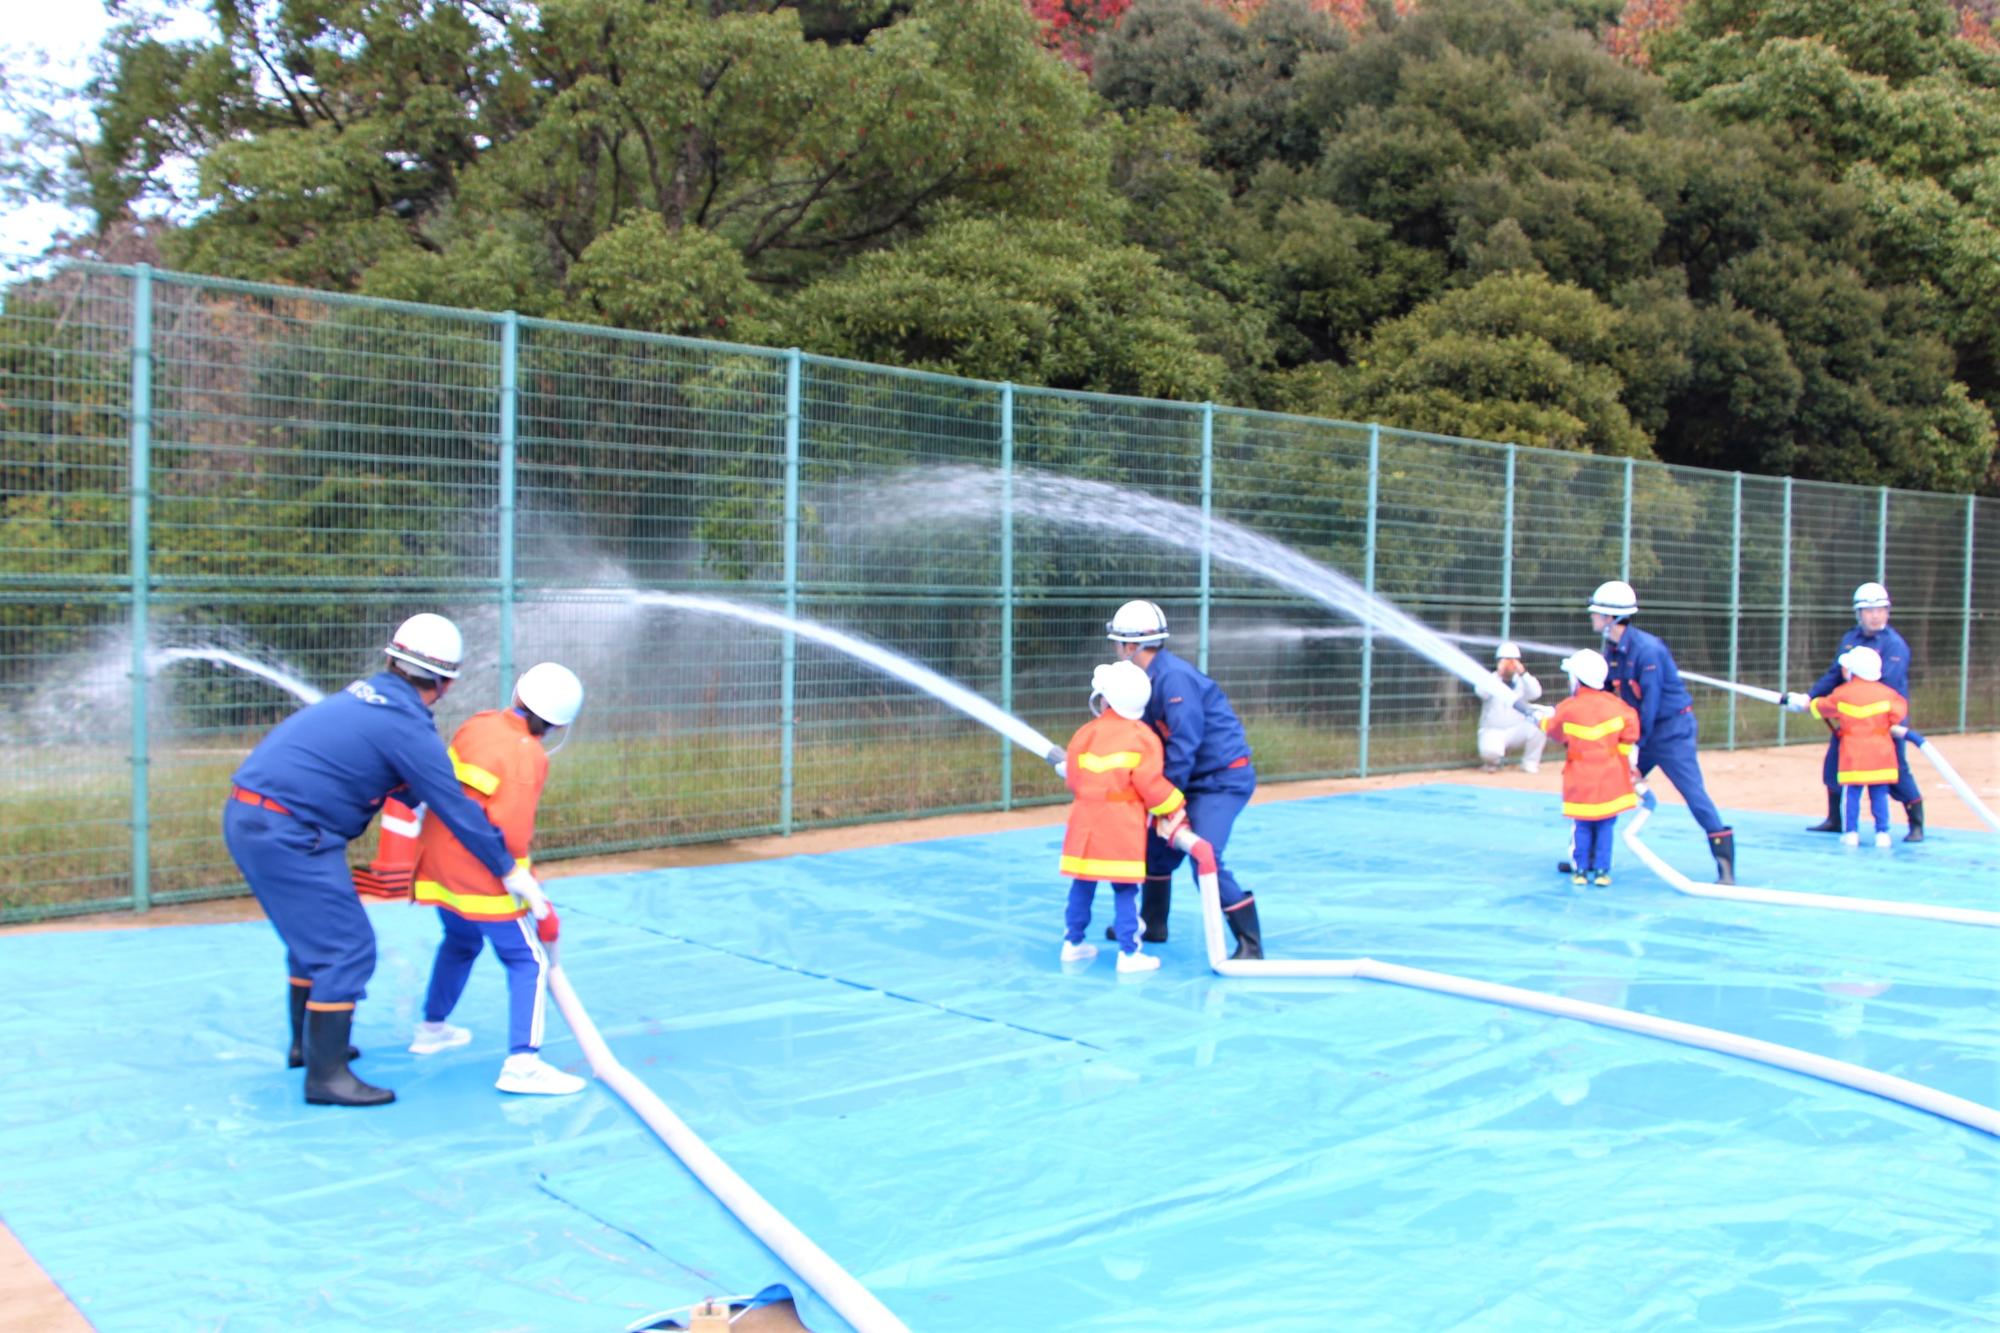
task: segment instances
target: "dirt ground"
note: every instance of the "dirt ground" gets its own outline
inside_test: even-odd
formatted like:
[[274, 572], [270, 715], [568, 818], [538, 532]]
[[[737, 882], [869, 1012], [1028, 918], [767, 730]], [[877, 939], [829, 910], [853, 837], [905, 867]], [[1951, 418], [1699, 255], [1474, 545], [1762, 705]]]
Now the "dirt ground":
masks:
[[[1067, 807], [1055, 805], [1020, 811], [933, 817], [812, 831], [786, 838], [767, 837], [549, 862], [539, 869], [549, 878], [818, 854], [879, 845], [1061, 824]], [[1800, 815], [1814, 822], [1826, 813], [1819, 775], [1823, 750], [1816, 745], [1775, 749], [1703, 752], [1701, 763], [1709, 792], [1721, 808]], [[86, 1333], [90, 1326], [5, 1227], [0, 1225], [0, 1326], [58, 1333]], [[1441, 782], [1462, 782], [1516, 789], [1559, 790], [1559, 760], [1530, 775], [1513, 765], [1494, 774], [1459, 768], [1371, 777], [1269, 785], [1257, 792], [1256, 803]], [[246, 897], [157, 909], [143, 916], [117, 913], [0, 929], [0, 934], [202, 924], [262, 919], [255, 901]], [[2000, 808], [2000, 733], [1943, 736], [1938, 742], [1957, 771], [1990, 808]], [[1984, 826], [1921, 757], [1912, 756], [1924, 792], [1928, 826], [1981, 831]], [[1666, 782], [1656, 784], [1664, 803], [1680, 800]]]

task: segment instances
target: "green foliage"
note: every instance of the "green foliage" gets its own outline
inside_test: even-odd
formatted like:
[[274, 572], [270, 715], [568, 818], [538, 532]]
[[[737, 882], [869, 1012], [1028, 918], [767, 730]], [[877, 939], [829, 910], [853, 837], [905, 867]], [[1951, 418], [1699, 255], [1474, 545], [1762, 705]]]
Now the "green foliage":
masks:
[[1648, 441], [1621, 403], [1622, 378], [1613, 367], [1624, 343], [1619, 312], [1582, 289], [1553, 283], [1539, 274], [1496, 274], [1379, 326], [1357, 350], [1353, 365], [1321, 381], [1315, 399], [1324, 414], [1461, 436], [1623, 456], [1650, 457]]
[[995, 219], [961, 219], [935, 228], [918, 242], [862, 260], [804, 292], [788, 311], [792, 341], [829, 354], [1000, 380], [1145, 396], [1198, 400], [1215, 395], [1225, 374], [1223, 357], [1204, 347], [1203, 325], [1226, 337], [1229, 315], [1212, 297], [1163, 271], [1154, 256], [1135, 246], [1104, 243], [1078, 224], [1011, 225]]

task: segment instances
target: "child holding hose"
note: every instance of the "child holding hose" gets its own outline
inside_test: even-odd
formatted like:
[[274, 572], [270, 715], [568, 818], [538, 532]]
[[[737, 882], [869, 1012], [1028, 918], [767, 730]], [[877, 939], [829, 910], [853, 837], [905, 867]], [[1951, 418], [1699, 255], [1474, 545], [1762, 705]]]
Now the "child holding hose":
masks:
[[1163, 774], [1164, 755], [1160, 740], [1141, 720], [1151, 693], [1151, 680], [1135, 662], [1123, 661], [1098, 666], [1092, 676], [1093, 719], [1077, 730], [1065, 751], [1065, 778], [1074, 796], [1063, 843], [1060, 871], [1072, 879], [1065, 916], [1066, 932], [1060, 956], [1063, 963], [1086, 962], [1097, 954], [1096, 946], [1084, 943], [1098, 881], [1110, 882], [1114, 890], [1114, 933], [1120, 949], [1117, 969], [1121, 974], [1157, 970], [1161, 959], [1142, 950], [1137, 888], [1145, 879], [1148, 817], [1161, 837], [1192, 852], [1200, 870], [1213, 875], [1213, 854], [1187, 827], [1184, 795]]
[[1899, 781], [1898, 755], [1891, 729], [1908, 718], [1908, 704], [1904, 696], [1882, 682], [1883, 658], [1874, 648], [1859, 645], [1844, 652], [1837, 661], [1844, 682], [1828, 694], [1810, 699], [1809, 710], [1836, 727], [1838, 746], [1837, 780], [1844, 794], [1842, 843], [1858, 846], [1859, 803], [1864, 788], [1868, 794], [1877, 847], [1890, 847], [1888, 799], [1891, 785]]
[[1567, 751], [1563, 772], [1563, 813], [1575, 821], [1572, 884], [1607, 887], [1611, 884], [1612, 836], [1618, 814], [1639, 805], [1636, 769], [1640, 727], [1637, 711], [1604, 688], [1608, 673], [1607, 659], [1592, 649], [1562, 660], [1561, 666], [1570, 676], [1573, 694], [1540, 719], [1543, 730], [1564, 743]]

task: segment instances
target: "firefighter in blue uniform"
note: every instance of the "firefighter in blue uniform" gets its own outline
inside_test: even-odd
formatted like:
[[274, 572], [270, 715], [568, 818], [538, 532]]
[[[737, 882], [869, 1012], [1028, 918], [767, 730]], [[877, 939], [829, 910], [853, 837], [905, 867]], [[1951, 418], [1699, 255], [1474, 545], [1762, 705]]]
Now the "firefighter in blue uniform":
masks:
[[404, 622], [386, 649], [386, 668], [285, 719], [261, 741], [234, 774], [221, 825], [228, 850], [287, 948], [293, 1037], [291, 1066], [305, 1065], [304, 1100], [315, 1105], [373, 1106], [393, 1102], [394, 1092], [358, 1080], [347, 1064], [357, 1054], [349, 1043], [355, 1004], [362, 997], [376, 962], [374, 933], [356, 893], [346, 860], [346, 845], [363, 832], [387, 795], [407, 789], [408, 804], [425, 806], [512, 889], [521, 874], [502, 834], [464, 792], [430, 710], [459, 674], [463, 645], [458, 629], [441, 615], [419, 614]]
[[1716, 863], [1718, 884], [1733, 884], [1735, 860], [1733, 830], [1725, 824], [1705, 788], [1697, 757], [1698, 726], [1691, 699], [1665, 641], [1628, 623], [1638, 610], [1635, 591], [1624, 581], [1610, 581], [1599, 585], [1588, 606], [1594, 628], [1603, 636], [1609, 669], [1608, 688], [1637, 711], [1640, 719], [1639, 774], [1643, 779], [1656, 767], [1664, 771], [1707, 836]]
[[[1852, 602], [1858, 624], [1843, 635], [1829, 670], [1804, 694], [1792, 693], [1785, 700], [1791, 711], [1806, 712], [1811, 700], [1829, 695], [1843, 683], [1839, 658], [1855, 646], [1873, 649], [1882, 660], [1881, 683], [1908, 700], [1911, 653], [1907, 642], [1889, 624], [1891, 600], [1884, 585], [1869, 581], [1856, 588]], [[1898, 773], [1889, 795], [1905, 806], [1909, 827], [1904, 842], [1924, 841], [1922, 798], [1908, 763], [1906, 738], [1894, 739]], [[1823, 782], [1828, 796], [1828, 821], [1811, 827], [1810, 831], [1842, 833], [1842, 790], [1837, 781], [1839, 739], [1837, 733], [1830, 736], [1823, 768]]]
[[[1224, 916], [1237, 941], [1233, 959], [1263, 958], [1260, 927], [1254, 896], [1243, 890], [1222, 860], [1234, 822], [1255, 793], [1256, 776], [1244, 730], [1223, 690], [1211, 679], [1164, 647], [1168, 634], [1164, 611], [1151, 601], [1129, 601], [1107, 622], [1107, 636], [1121, 660], [1132, 660], [1145, 670], [1153, 685], [1142, 721], [1160, 734], [1165, 752], [1164, 776], [1185, 795], [1188, 821], [1196, 834], [1212, 845], [1219, 864], [1219, 887]], [[1149, 830], [1141, 911], [1146, 942], [1166, 941], [1172, 876], [1186, 855]]]

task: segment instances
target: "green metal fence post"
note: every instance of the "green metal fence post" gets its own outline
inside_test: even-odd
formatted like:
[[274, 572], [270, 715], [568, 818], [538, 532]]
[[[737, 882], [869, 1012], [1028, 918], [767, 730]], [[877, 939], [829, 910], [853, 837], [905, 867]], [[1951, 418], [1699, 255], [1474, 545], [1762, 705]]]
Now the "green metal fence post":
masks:
[[1968, 705], [1968, 682], [1972, 659], [1972, 595], [1975, 517], [1975, 497], [1968, 493], [1966, 500], [1964, 546], [1964, 572], [1962, 592], [1962, 635], [1960, 663], [1958, 677], [1958, 730], [1963, 733], [1969, 726]]
[[1198, 669], [1206, 674], [1209, 664], [1210, 615], [1212, 598], [1211, 581], [1211, 542], [1213, 487], [1213, 434], [1215, 409], [1212, 401], [1202, 403], [1200, 444], [1201, 450], [1201, 541], [1199, 575]]
[[[1741, 607], [1742, 501], [1743, 473], [1733, 473], [1732, 533], [1730, 571], [1730, 613], [1727, 678], [1733, 682], [1739, 679], [1739, 654]], [[1737, 694], [1727, 690], [1727, 748], [1735, 748], [1737, 724]]]
[[[1014, 600], [1013, 547], [1014, 543], [1013, 510], [1014, 424], [1014, 385], [1010, 382], [1001, 386], [1000, 409], [1000, 444], [1002, 475], [1000, 558], [1001, 625], [1000, 636], [1000, 706], [1006, 713], [1013, 714]], [[1013, 742], [1003, 735], [1000, 739], [1001, 763], [1000, 773], [1001, 809], [1012, 809], [1013, 767]]]
[[[785, 615], [797, 617], [800, 429], [802, 354], [795, 346], [785, 352], [783, 567]], [[779, 823], [782, 835], [793, 832], [795, 785], [796, 637], [789, 630], [782, 637], [781, 694], [781, 781]]]
[[[1380, 462], [1379, 455], [1380, 429], [1378, 424], [1369, 423], [1369, 455], [1364, 562], [1364, 588], [1372, 600], [1375, 583], [1377, 546], [1377, 510]], [[1360, 713], [1358, 745], [1358, 773], [1363, 777], [1368, 775], [1372, 693], [1373, 623], [1371, 605], [1364, 628], [1362, 651]]]
[[[1789, 689], [1788, 669], [1791, 586], [1791, 550], [1793, 499], [1793, 478], [1787, 476], [1783, 482], [1783, 500], [1781, 546], [1781, 587], [1779, 661], [1778, 665], [1779, 691]], [[1778, 713], [1777, 740], [1782, 747], [1786, 742], [1788, 709], [1780, 709]]]
[[515, 636], [518, 439], [517, 411], [519, 318], [511, 309], [500, 316], [501, 344], [498, 475], [499, 490], [497, 580], [499, 623], [497, 705], [502, 710], [510, 705], [514, 672]]
[[150, 906], [149, 734], [150, 454], [152, 415], [152, 270], [142, 263], [134, 270], [130, 332], [129, 509], [129, 566], [132, 646], [131, 733], [131, 879], [133, 910], [144, 913]]
[[1623, 502], [1621, 548], [1621, 580], [1629, 583], [1631, 576], [1631, 554], [1635, 460], [1629, 456], [1625, 461], [1623, 484]]
[[1886, 584], [1887, 580], [1886, 555], [1889, 518], [1889, 487], [1879, 487], [1877, 556], [1875, 579]]
[[1511, 604], [1512, 600], [1517, 448], [1511, 443], [1506, 446], [1505, 495], [1504, 501], [1500, 633], [1502, 639], [1511, 638]]

